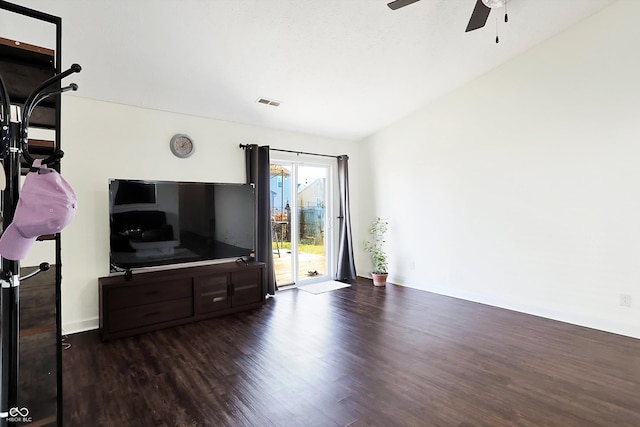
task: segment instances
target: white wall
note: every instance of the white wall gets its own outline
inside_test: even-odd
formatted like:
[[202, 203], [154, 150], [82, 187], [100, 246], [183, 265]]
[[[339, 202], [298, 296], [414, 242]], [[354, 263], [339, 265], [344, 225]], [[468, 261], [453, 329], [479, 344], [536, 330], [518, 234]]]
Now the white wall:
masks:
[[[353, 155], [357, 143], [264, 128], [95, 101], [72, 96], [64, 96], [62, 114], [62, 148], [66, 152], [62, 165], [62, 173], [75, 189], [79, 199], [77, 215], [73, 222], [62, 234], [63, 281], [62, 286], [62, 316], [64, 333], [70, 333], [98, 327], [98, 278], [109, 274], [109, 257], [108, 178], [226, 182], [245, 183], [244, 150], [239, 148], [239, 144], [254, 143], [284, 149], [316, 152], [334, 155], [343, 154]], [[177, 159], [169, 151], [169, 140], [175, 133], [186, 133], [196, 140], [196, 153], [188, 159]], [[357, 176], [357, 160], [353, 159], [350, 165]]]
[[[360, 183], [371, 182], [372, 188], [361, 193], [359, 234], [365, 236], [367, 226], [376, 214], [389, 218], [390, 281], [413, 287], [526, 312], [640, 338], [640, 74], [640, 28], [635, 20], [640, 14], [640, 1], [620, 1], [594, 16], [360, 143]], [[357, 265], [361, 274], [370, 268], [370, 262], [360, 250]], [[632, 294], [632, 308], [620, 307], [620, 294]]]

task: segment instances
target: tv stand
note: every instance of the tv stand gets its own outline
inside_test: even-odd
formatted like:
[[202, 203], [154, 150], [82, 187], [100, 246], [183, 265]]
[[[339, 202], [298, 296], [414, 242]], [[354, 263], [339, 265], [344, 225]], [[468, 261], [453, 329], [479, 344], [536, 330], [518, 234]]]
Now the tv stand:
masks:
[[264, 264], [255, 262], [230, 262], [226, 263], [174, 269], [104, 277], [99, 278], [99, 305], [100, 313], [99, 324], [101, 339], [106, 340], [139, 334], [260, 307], [266, 301], [263, 286]]

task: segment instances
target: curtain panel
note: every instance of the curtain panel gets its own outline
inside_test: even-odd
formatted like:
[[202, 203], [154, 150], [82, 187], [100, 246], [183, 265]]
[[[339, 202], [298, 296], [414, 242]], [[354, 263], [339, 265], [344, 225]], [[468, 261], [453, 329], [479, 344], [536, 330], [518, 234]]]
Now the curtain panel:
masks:
[[340, 197], [339, 210], [339, 238], [337, 264], [335, 279], [339, 280], [356, 280], [356, 272], [354, 260], [350, 214], [349, 180], [348, 177], [348, 155], [343, 155], [337, 157], [338, 167], [339, 195]]
[[247, 183], [254, 184], [255, 188], [256, 206], [255, 218], [256, 240], [256, 261], [265, 263], [264, 294], [274, 295], [277, 288], [275, 277], [272, 244], [270, 193], [270, 163], [269, 146], [260, 146], [253, 144], [247, 146], [245, 150], [246, 162]]

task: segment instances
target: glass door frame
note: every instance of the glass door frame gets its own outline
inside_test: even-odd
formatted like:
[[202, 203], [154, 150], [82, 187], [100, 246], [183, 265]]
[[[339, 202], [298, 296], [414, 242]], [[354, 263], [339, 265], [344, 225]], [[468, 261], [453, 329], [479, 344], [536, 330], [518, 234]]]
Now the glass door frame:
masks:
[[[299, 154], [291, 154], [271, 151], [270, 163], [285, 166], [291, 166], [291, 176], [290, 180], [291, 190], [291, 198], [289, 202], [291, 215], [291, 255], [292, 283], [278, 283], [278, 286], [293, 287], [333, 279], [335, 267], [335, 256], [334, 245], [337, 240], [335, 234], [337, 230], [334, 220], [336, 216], [334, 209], [335, 203], [334, 198], [337, 193], [334, 186], [337, 181], [334, 177], [336, 167], [334, 158], [324, 158]], [[326, 273], [320, 276], [306, 277], [300, 277], [299, 271], [299, 229], [297, 184], [300, 166], [320, 167], [326, 169], [325, 199], [324, 242], [326, 265]]]

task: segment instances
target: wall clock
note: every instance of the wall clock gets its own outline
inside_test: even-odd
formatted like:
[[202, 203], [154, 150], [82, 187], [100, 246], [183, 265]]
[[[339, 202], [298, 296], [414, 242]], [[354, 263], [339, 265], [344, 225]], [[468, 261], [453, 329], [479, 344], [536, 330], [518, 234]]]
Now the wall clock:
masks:
[[171, 138], [170, 145], [171, 152], [176, 156], [180, 158], [185, 158], [189, 157], [193, 154], [195, 150], [195, 146], [193, 141], [188, 135], [182, 134], [176, 134]]

